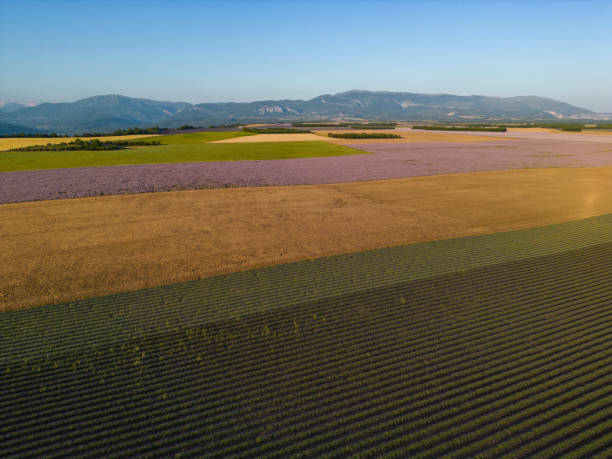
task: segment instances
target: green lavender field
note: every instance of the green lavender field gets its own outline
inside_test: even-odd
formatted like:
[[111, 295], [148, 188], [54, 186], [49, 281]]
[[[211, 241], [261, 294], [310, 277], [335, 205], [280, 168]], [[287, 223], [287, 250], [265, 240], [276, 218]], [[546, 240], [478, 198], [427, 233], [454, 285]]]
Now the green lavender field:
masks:
[[609, 456], [612, 452], [612, 391], [610, 384], [612, 358], [612, 215], [546, 227], [385, 249], [292, 264], [76, 302], [7, 313], [0, 316], [1, 373], [0, 455], [42, 457], [91, 455], [244, 457], [249, 456], [289, 457], [294, 456], [500, 457]]

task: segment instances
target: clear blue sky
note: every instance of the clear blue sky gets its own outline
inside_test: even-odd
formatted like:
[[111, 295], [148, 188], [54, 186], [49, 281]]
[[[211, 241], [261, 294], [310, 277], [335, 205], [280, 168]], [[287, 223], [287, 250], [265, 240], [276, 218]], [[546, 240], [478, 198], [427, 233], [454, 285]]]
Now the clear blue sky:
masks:
[[248, 101], [275, 98], [305, 98], [352, 89], [389, 90], [430, 93], [477, 94], [496, 96], [537, 95], [554, 98], [598, 111], [612, 112], [612, 1], [399, 1], [218, 1], [32, 1], [0, 0], [0, 98], [42, 101], [71, 101], [91, 95], [117, 93], [135, 97], [191, 102]]

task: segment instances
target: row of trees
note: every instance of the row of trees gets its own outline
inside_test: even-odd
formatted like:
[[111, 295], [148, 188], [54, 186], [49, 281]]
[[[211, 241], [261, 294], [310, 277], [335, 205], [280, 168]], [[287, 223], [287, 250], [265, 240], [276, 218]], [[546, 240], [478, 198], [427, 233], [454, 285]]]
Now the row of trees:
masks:
[[22, 132], [18, 134], [4, 134], [0, 135], [0, 138], [57, 138], [70, 137], [67, 135], [63, 135], [55, 133], [26, 133]]
[[80, 137], [93, 137], [116, 136], [132, 135], [153, 134], [157, 134], [161, 131], [157, 125], [156, 127], [140, 128], [119, 129], [111, 132], [87, 132], [80, 134], [69, 135], [65, 134], [59, 134], [54, 132], [50, 133], [30, 133], [8, 134], [0, 135], [1, 138], [57, 138]]
[[130, 140], [116, 141], [102, 141], [98, 139], [88, 140], [75, 139], [73, 142], [65, 142], [53, 144], [49, 143], [45, 145], [36, 145], [13, 149], [9, 151], [91, 151], [114, 150], [118, 150], [133, 146], [151, 146], [162, 145], [159, 141]]

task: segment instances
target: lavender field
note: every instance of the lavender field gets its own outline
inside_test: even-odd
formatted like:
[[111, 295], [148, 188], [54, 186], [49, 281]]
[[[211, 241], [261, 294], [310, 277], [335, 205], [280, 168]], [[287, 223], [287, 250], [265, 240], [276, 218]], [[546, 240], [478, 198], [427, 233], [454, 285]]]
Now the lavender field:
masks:
[[612, 137], [592, 139], [575, 137], [532, 136], [516, 140], [506, 139], [484, 143], [363, 143], [349, 146], [373, 153], [364, 155], [276, 160], [157, 164], [22, 171], [0, 173], [0, 203], [4, 203], [134, 193], [214, 188], [286, 185], [319, 184], [388, 179], [419, 176], [528, 168], [612, 166]]

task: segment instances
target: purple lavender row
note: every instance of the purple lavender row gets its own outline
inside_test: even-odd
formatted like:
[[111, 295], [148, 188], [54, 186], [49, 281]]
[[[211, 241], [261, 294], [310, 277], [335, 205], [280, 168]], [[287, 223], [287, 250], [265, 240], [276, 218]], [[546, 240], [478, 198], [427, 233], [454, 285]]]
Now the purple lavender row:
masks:
[[0, 203], [4, 203], [107, 195], [211, 188], [334, 183], [498, 170], [551, 167], [591, 167], [612, 165], [612, 145], [600, 142], [544, 140], [518, 140], [482, 143], [376, 143], [353, 145], [354, 148], [369, 151], [372, 155], [363, 155], [277, 160], [158, 164], [24, 171], [0, 173]]

